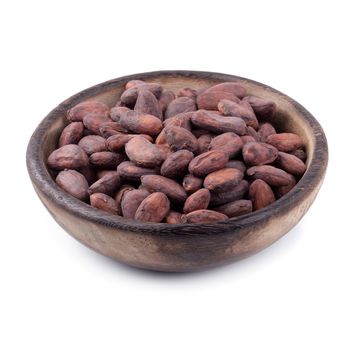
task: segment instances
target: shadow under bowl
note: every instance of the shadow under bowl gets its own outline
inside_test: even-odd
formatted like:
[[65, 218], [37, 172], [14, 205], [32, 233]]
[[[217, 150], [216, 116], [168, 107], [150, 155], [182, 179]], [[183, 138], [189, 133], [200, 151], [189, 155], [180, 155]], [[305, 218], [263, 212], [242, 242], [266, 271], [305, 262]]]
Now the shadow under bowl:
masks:
[[[80, 242], [100, 253], [116, 260], [136, 267], [161, 271], [177, 272], [197, 270], [225, 264], [251, 255], [267, 247], [280, 238], [298, 223], [313, 202], [319, 190], [326, 172], [328, 157], [327, 141], [323, 131], [316, 119], [301, 105], [289, 97], [270, 87], [248, 79], [230, 75], [209, 72], [191, 71], [157, 71], [126, 76], [102, 83], [78, 93], [60, 104], [45, 117], [31, 137], [27, 151], [27, 167], [34, 189], [45, 206], [59, 225]], [[258, 211], [222, 222], [203, 224], [184, 224], [178, 225], [143, 223], [102, 212], [74, 198], [58, 187], [50, 174], [46, 164], [47, 157], [57, 146], [57, 141], [62, 130], [67, 123], [65, 116], [68, 109], [85, 100], [98, 100], [112, 107], [119, 98], [127, 81], [137, 79], [162, 84], [165, 88], [175, 91], [186, 86], [196, 89], [224, 82], [238, 82], [246, 88], [248, 94], [273, 100], [277, 106], [277, 112], [271, 121], [280, 132], [287, 131], [300, 135], [304, 142], [307, 155], [307, 170], [295, 187], [287, 194], [269, 206]]]

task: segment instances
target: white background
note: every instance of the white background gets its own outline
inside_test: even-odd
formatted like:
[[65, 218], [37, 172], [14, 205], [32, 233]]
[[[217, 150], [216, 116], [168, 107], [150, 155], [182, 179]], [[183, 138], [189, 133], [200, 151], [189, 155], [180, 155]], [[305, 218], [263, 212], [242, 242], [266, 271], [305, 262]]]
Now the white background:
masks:
[[[32, 1], [2, 1], [0, 7], [1, 62], [0, 69], [1, 108], [0, 143], [1, 184], [0, 269], [0, 348], [5, 349], [267, 349], [349, 349], [350, 290], [349, 285], [350, 248], [349, 209], [349, 87], [350, 71], [349, 38], [350, 28], [347, 1], [284, 1], [161, 1]], [[83, 247], [64, 232], [47, 213], [32, 189], [25, 166], [25, 149], [30, 136], [41, 119], [62, 100], [85, 88], [122, 75], [162, 69], [179, 69], [215, 71], [247, 77], [270, 85], [296, 99], [318, 119], [326, 131], [330, 148], [330, 161], [326, 180], [313, 206], [299, 224], [281, 240], [256, 256], [228, 266], [194, 274], [163, 274], [140, 271], [111, 261]]]

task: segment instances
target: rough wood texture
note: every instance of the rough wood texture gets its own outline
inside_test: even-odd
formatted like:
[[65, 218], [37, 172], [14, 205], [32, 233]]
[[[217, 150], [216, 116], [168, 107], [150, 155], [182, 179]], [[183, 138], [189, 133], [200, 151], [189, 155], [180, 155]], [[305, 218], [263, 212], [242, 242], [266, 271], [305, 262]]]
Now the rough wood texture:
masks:
[[[288, 232], [304, 215], [314, 200], [322, 183], [326, 170], [328, 157], [327, 142], [321, 126], [307, 110], [291, 98], [263, 84], [235, 76], [216, 73], [188, 71], [159, 71], [123, 77], [100, 84], [76, 94], [59, 105], [42, 121], [32, 136], [27, 149], [27, 166], [34, 187], [40, 199], [57, 222], [71, 235], [87, 246], [107, 256], [130, 265], [142, 268], [163, 271], [187, 271], [212, 267], [246, 257], [267, 247]], [[183, 87], [200, 88], [223, 82], [240, 82], [247, 89], [248, 94], [271, 99], [277, 103], [277, 112], [271, 121], [279, 131], [288, 131], [298, 133], [305, 143], [308, 157], [307, 170], [297, 185], [286, 195], [264, 209], [220, 223], [168, 225], [138, 222], [102, 212], [68, 195], [55, 184], [46, 166], [47, 155], [56, 148], [60, 133], [67, 123], [64, 118], [67, 109], [84, 100], [98, 100], [113, 106], [123, 91], [126, 82], [133, 79], [140, 79], [150, 82], [160, 83], [167, 89], [175, 91]]]

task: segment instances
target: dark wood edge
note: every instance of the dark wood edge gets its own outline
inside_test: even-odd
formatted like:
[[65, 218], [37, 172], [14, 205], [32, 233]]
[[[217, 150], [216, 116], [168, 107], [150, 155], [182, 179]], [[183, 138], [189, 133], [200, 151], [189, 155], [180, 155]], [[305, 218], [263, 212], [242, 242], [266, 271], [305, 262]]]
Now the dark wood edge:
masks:
[[[258, 222], [262, 224], [273, 217], [286, 213], [292, 208], [299, 205], [305, 196], [312, 192], [314, 187], [322, 181], [326, 171], [328, 160], [328, 149], [326, 137], [319, 123], [306, 109], [293, 99], [275, 89], [253, 80], [226, 74], [198, 71], [168, 70], [135, 74], [114, 79], [91, 87], [72, 96], [60, 104], [45, 117], [34, 132], [29, 142], [26, 155], [27, 167], [31, 180], [38, 191], [64, 210], [72, 212], [79, 217], [101, 225], [132, 232], [140, 232], [159, 235], [166, 234], [204, 235], [222, 233], [235, 233], [236, 229], [251, 227]], [[313, 130], [315, 139], [315, 150], [307, 171], [294, 188], [286, 195], [264, 209], [236, 218], [232, 218], [226, 221], [207, 224], [191, 224], [171, 225], [163, 223], [157, 224], [139, 222], [99, 211], [69, 195], [59, 188], [51, 177], [46, 167], [45, 160], [40, 157], [40, 151], [45, 133], [53, 121], [60, 115], [79, 102], [95, 95], [109, 90], [132, 79], [150, 79], [159, 77], [161, 74], [170, 77], [206, 78], [222, 81], [245, 81], [253, 83], [280, 95], [289, 101], [301, 114]]]

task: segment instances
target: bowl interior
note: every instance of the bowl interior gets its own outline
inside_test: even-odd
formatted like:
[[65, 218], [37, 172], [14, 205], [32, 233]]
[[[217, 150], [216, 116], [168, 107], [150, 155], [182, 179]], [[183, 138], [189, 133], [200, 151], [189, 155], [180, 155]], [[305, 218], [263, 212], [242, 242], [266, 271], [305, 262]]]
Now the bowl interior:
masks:
[[[307, 167], [312, 160], [314, 149], [314, 133], [309, 123], [295, 106], [294, 101], [270, 88], [258, 83], [243, 79], [237, 78], [232, 80], [237, 81], [243, 85], [247, 90], [247, 94], [273, 100], [277, 106], [277, 111], [272, 118], [259, 119], [259, 121], [268, 121], [272, 123], [278, 132], [292, 132], [298, 134], [303, 140], [305, 145], [307, 156]], [[137, 77], [148, 82], [160, 83], [165, 88], [171, 90], [176, 93], [181, 87], [190, 87], [194, 89], [207, 87], [229, 80], [222, 78], [185, 76], [177, 75], [175, 76], [167, 74], [160, 74], [156, 76], [139, 76]], [[107, 104], [108, 106], [113, 107], [119, 99], [124, 90], [124, 87], [127, 80], [123, 80], [118, 83], [110, 85], [111, 87], [99, 92], [97, 91], [93, 94], [88, 93], [85, 99], [82, 93], [81, 98], [75, 98], [67, 103], [67, 109], [75, 104], [85, 100], [96, 100]], [[42, 155], [43, 159], [47, 159], [48, 155], [57, 147], [58, 139], [63, 128], [68, 124], [65, 117], [66, 109], [62, 109], [56, 114], [57, 118], [51, 124], [46, 133], [42, 143]]]

